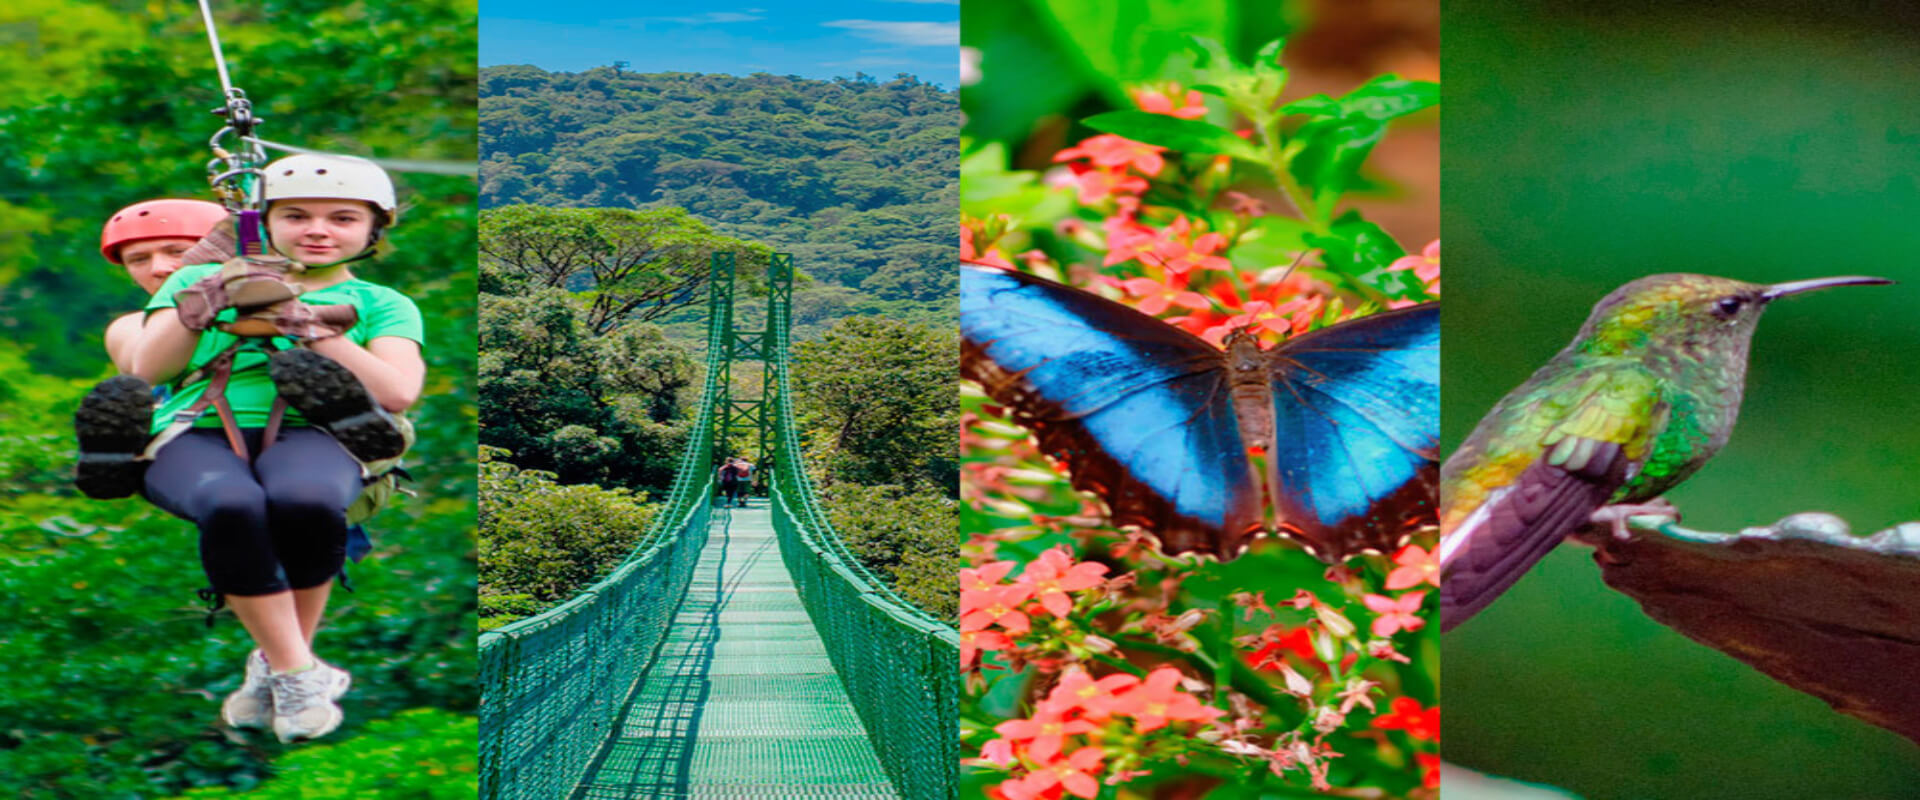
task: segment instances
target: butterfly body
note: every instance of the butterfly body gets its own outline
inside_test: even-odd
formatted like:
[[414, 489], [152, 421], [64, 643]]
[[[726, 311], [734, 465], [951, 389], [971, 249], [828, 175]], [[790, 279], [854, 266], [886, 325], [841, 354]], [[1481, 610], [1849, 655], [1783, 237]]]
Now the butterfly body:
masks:
[[[1262, 529], [1284, 530], [1326, 559], [1336, 561], [1361, 550], [1389, 548], [1413, 521], [1432, 517], [1437, 438], [1437, 307], [1430, 305], [1377, 315], [1306, 334], [1268, 351], [1245, 333], [1229, 336], [1226, 350], [1113, 301], [1023, 273], [969, 265], [962, 268], [962, 371], [1034, 433], [1045, 453], [1069, 466], [1074, 486], [1104, 498], [1116, 526], [1137, 526], [1155, 534], [1169, 553], [1196, 551], [1231, 558]], [[1249, 453], [1250, 448], [1266, 453], [1264, 470]]]

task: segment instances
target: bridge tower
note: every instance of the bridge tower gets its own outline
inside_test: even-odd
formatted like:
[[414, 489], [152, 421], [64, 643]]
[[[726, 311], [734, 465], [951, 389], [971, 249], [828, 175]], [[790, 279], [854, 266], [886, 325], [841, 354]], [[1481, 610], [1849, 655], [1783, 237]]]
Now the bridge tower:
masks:
[[[766, 271], [768, 310], [764, 329], [744, 330], [737, 327], [735, 313], [736, 253], [714, 252], [710, 264], [710, 345], [724, 348], [724, 357], [718, 360], [716, 382], [718, 394], [711, 423], [714, 427], [712, 463], [717, 467], [728, 454], [729, 433], [750, 431], [756, 447], [754, 458], [762, 476], [771, 470], [776, 421], [773, 417], [774, 395], [778, 390], [777, 370], [781, 361], [789, 356], [786, 347], [790, 330], [793, 272], [792, 254], [772, 253]], [[760, 361], [763, 375], [758, 398], [735, 398], [732, 380], [733, 363]]]

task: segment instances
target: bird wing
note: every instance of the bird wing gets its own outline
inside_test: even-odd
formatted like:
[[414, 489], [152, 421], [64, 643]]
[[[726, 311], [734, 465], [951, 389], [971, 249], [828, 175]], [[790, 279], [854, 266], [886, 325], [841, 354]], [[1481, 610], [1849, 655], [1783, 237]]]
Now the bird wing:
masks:
[[[1473, 510], [1442, 536], [1442, 631], [1450, 629], [1487, 606], [1566, 536], [1584, 524], [1644, 462], [1668, 411], [1656, 379], [1634, 365], [1590, 371], [1570, 393], [1543, 392], [1522, 411], [1555, 420], [1538, 439], [1510, 443], [1504, 451], [1482, 453], [1518, 476], [1489, 476], [1492, 487]], [[1491, 418], [1486, 424], [1503, 424], [1508, 420]]]

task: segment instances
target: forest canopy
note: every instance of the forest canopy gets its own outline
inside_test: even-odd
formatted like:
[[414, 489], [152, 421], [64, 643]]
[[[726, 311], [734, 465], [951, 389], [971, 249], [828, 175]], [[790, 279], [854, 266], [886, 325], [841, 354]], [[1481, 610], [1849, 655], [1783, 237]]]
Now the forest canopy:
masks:
[[959, 108], [957, 94], [905, 75], [884, 83], [867, 76], [827, 81], [759, 74], [744, 77], [685, 73], [635, 74], [608, 67], [568, 74], [515, 64], [481, 69], [481, 202], [484, 209], [519, 204], [569, 208], [682, 208], [723, 234], [795, 254], [797, 267], [817, 282], [796, 296], [796, 322], [803, 339], [810, 327], [836, 316], [880, 313], [952, 325], [954, 312]]

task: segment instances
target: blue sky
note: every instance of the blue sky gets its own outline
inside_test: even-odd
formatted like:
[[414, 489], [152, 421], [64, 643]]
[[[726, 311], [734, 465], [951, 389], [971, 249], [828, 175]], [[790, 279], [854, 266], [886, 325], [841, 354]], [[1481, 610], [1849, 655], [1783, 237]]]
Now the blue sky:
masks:
[[958, 85], [958, 0], [742, 0], [737, 4], [688, 2], [583, 0], [480, 0], [480, 65], [530, 64], [554, 71], [574, 72], [623, 60], [636, 72], [701, 72], [743, 75], [758, 72], [826, 79], [863, 72], [886, 80], [903, 71], [950, 89]]

